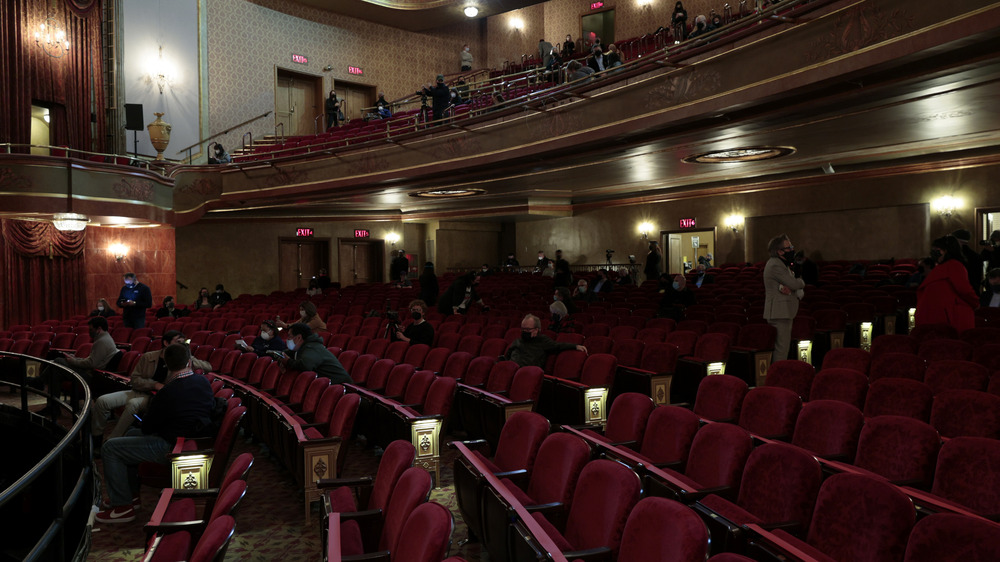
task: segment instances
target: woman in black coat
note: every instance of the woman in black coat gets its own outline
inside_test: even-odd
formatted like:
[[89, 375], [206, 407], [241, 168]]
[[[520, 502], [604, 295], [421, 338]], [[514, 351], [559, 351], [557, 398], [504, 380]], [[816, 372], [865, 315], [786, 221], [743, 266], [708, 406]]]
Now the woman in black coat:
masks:
[[419, 277], [420, 291], [420, 299], [424, 301], [428, 306], [434, 306], [437, 302], [438, 297], [440, 290], [438, 280], [435, 273], [433, 262], [428, 261], [425, 264], [423, 272]]

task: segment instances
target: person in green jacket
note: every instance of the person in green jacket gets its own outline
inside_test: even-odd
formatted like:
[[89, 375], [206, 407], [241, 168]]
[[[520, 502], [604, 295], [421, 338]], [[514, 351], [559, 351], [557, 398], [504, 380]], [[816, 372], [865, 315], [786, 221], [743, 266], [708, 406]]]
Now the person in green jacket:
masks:
[[324, 345], [321, 337], [313, 332], [309, 326], [303, 323], [294, 323], [290, 329], [290, 336], [287, 342], [288, 350], [294, 352], [294, 356], [290, 357], [286, 354], [282, 362], [286, 369], [305, 371], [315, 371], [317, 375], [329, 378], [333, 384], [354, 382], [338, 360]]

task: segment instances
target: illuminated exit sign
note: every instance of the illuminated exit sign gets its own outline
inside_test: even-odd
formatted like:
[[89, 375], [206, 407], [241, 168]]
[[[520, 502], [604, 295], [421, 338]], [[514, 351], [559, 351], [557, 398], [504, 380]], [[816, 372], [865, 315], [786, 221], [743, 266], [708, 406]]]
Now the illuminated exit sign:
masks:
[[696, 218], [683, 218], [679, 220], [679, 228], [696, 228]]
[[602, 8], [604, 6], [604, 2], [600, 1], [596, 1], [598, 2], [592, 2], [590, 5], [591, 10], [594, 10]]
[[348, 66], [348, 73], [354, 75], [363, 75], [363, 69], [359, 67], [352, 66]]
[[369, 238], [370, 236], [370, 232], [366, 229], [357, 229], [353, 232], [355, 232], [355, 238]]
[[293, 64], [294, 63], [303, 64], [307, 64], [308, 60], [306, 56], [298, 54], [293, 53], [291, 56]]
[[297, 228], [296, 233], [296, 237], [310, 237], [314, 235], [314, 230], [311, 228]]

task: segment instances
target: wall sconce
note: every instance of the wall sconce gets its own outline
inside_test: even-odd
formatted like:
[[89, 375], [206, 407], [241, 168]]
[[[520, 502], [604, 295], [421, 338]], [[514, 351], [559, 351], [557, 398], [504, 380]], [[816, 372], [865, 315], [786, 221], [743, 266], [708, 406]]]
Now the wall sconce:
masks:
[[724, 223], [727, 228], [731, 229], [734, 234], [738, 233], [739, 229], [743, 225], [744, 221], [744, 217], [737, 215], [731, 215], [725, 218]]
[[950, 196], [943, 196], [936, 199], [931, 202], [932, 209], [934, 210], [944, 217], [950, 217], [962, 203], [961, 199]]
[[523, 19], [519, 18], [513, 18], [511, 21], [511, 27], [516, 30], [521, 31], [524, 29], [524, 23]]
[[153, 63], [152, 67], [146, 77], [146, 82], [156, 84], [161, 95], [163, 94], [164, 88], [170, 85], [172, 81], [170, 70], [163, 56], [163, 48], [160, 44], [158, 58]]
[[390, 242], [391, 246], [395, 246], [396, 244], [400, 239], [400, 238], [399, 234], [393, 232], [389, 232], [391, 233], [386, 234], [385, 239]]
[[44, 23], [40, 24], [39, 28], [34, 34], [36, 45], [40, 46], [47, 55], [54, 58], [60, 58], [67, 54], [70, 49], [70, 42], [67, 40], [65, 32], [55, 18], [54, 14], [49, 12]]
[[123, 261], [128, 254], [129, 248], [123, 244], [117, 243], [111, 245], [108, 249], [109, 253], [114, 256], [115, 260], [119, 262]]
[[638, 225], [638, 230], [643, 240], [648, 240], [649, 235], [653, 229], [653, 225], [648, 222], [644, 222]]
[[637, 0], [637, 3], [640, 8], [650, 8], [652, 4], [652, 0]]
[[471, 5], [464, 7], [464, 13], [467, 17], [472, 18], [476, 17], [478, 15], [479, 11], [477, 7]]

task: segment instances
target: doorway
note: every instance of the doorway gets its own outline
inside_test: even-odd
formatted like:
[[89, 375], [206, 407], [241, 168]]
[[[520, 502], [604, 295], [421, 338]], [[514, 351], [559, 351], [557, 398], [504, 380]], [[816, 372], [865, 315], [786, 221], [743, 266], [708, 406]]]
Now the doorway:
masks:
[[356, 284], [374, 282], [378, 283], [383, 281], [383, 272], [384, 240], [338, 239], [339, 275], [339, 280], [342, 286], [347, 286]]
[[337, 80], [334, 87], [339, 99], [347, 102], [342, 105], [345, 116], [348, 120], [353, 119], [360, 119], [365, 115], [363, 109], [373, 107], [376, 99], [376, 88], [373, 86]]
[[31, 107], [30, 136], [30, 142], [32, 146], [29, 153], [36, 155], [50, 155], [51, 135], [50, 122], [51, 118], [50, 109], [45, 106], [34, 104]]
[[581, 24], [583, 40], [587, 49], [591, 49], [594, 37], [600, 38], [603, 49], [606, 53], [607, 45], [615, 43], [615, 11], [612, 7], [598, 12], [590, 12], [581, 16]]
[[323, 125], [323, 77], [299, 73], [277, 67], [276, 73], [275, 104], [275, 126], [284, 130], [285, 136], [314, 134], [320, 132]]
[[711, 266], [715, 266], [714, 258], [715, 248], [715, 229], [699, 231], [672, 231], [660, 234], [666, 238], [666, 255], [663, 260], [668, 265], [668, 270], [671, 274], [684, 273], [696, 266], [699, 258], [707, 257], [710, 253], [713, 257]]
[[318, 274], [319, 269], [328, 269], [329, 257], [329, 239], [279, 238], [279, 291], [294, 291], [295, 289], [308, 287], [309, 280]]

